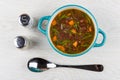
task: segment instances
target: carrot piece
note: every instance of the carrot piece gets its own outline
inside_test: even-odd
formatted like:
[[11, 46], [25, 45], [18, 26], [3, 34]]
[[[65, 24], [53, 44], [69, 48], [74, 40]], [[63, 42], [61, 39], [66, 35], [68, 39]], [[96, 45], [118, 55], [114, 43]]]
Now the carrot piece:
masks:
[[68, 13], [67, 16], [70, 16], [71, 14], [72, 13]]
[[52, 23], [53, 26], [56, 25], [57, 21], [56, 23], [56, 20], [53, 20]]
[[92, 31], [92, 27], [89, 27], [88, 30], [88, 32], [91, 32]]
[[77, 47], [78, 43], [76, 40], [73, 44], [74, 47]]
[[70, 22], [69, 20], [69, 25], [72, 25], [70, 26], [74, 25], [74, 21], [72, 19]]
[[64, 46], [58, 45], [57, 44], [57, 48], [61, 50], [61, 51], [65, 51], [65, 50]]
[[57, 36], [53, 36], [52, 40], [55, 41], [57, 40]]
[[71, 32], [75, 34], [76, 34], [76, 30], [74, 29], [72, 29]]

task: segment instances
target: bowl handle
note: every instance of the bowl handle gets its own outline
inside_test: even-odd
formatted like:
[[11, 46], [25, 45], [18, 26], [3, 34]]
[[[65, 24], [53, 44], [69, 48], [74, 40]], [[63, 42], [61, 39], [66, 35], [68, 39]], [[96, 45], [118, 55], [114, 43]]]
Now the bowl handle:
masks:
[[44, 20], [48, 20], [48, 22], [51, 16], [43, 16], [45, 17], [41, 17], [39, 20], [38, 25], [38, 30], [44, 34], [45, 36], [46, 34], [46, 30], [44, 29], [43, 28], [42, 24]]
[[106, 40], [106, 35], [99, 27], [98, 32], [99, 33], [103, 36], [103, 41], [102, 39], [101, 43], [95, 43], [94, 47], [99, 47], [103, 46]]

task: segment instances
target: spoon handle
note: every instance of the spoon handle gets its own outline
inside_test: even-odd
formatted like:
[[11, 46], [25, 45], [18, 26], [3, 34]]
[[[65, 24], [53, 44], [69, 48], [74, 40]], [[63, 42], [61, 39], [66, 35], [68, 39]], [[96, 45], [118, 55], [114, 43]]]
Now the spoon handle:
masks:
[[72, 68], [83, 69], [93, 71], [99, 72], [103, 71], [104, 68], [103, 65], [99, 64], [94, 64], [92, 65], [76, 65], [78, 66], [74, 65], [76, 66], [72, 65], [57, 65], [57, 67], [67, 67]]

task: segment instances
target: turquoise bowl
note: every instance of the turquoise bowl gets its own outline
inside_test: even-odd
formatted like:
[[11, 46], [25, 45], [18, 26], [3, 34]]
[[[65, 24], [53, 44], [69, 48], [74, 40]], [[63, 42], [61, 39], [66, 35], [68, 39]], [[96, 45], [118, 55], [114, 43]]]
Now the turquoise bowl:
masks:
[[[97, 21], [96, 20], [92, 13], [87, 9], [81, 6], [77, 5], [66, 5], [64, 6], [63, 6], [54, 11], [52, 15], [48, 16], [44, 16], [39, 19], [38, 26], [38, 30], [44, 34], [46, 36], [49, 43], [53, 50], [57, 51], [56, 52], [65, 56], [72, 57], [80, 56], [88, 52], [91, 48], [96, 47], [100, 47], [104, 45], [106, 38], [106, 34], [99, 28], [98, 27]], [[56, 16], [57, 14], [64, 10], [68, 10], [66, 9], [77, 9], [84, 12], [89, 15], [89, 16], [92, 20], [94, 24], [95, 32], [94, 40], [93, 41], [89, 47], [85, 50], [82, 52], [75, 54], [68, 54], [61, 51], [56, 48], [52, 42], [50, 36], [50, 27], [53, 20]], [[101, 34], [103, 38], [102, 39], [101, 43], [97, 43], [96, 41], [98, 37], [98, 34]], [[43, 29], [42, 24], [42, 22], [45, 20], [49, 21], [48, 22], [46, 26], [46, 29]]]

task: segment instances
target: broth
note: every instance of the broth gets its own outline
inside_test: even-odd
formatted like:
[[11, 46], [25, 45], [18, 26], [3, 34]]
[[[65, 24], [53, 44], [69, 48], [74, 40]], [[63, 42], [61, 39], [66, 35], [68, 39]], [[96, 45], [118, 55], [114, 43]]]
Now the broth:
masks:
[[55, 18], [53, 20], [50, 27], [50, 37], [52, 41], [52, 42], [57, 49], [67, 54], [76, 54], [82, 52], [88, 48], [90, 46], [94, 39], [95, 33], [94, 25], [90, 17], [84, 12], [77, 9], [66, 9], [68, 10], [64, 10], [57, 14]]

